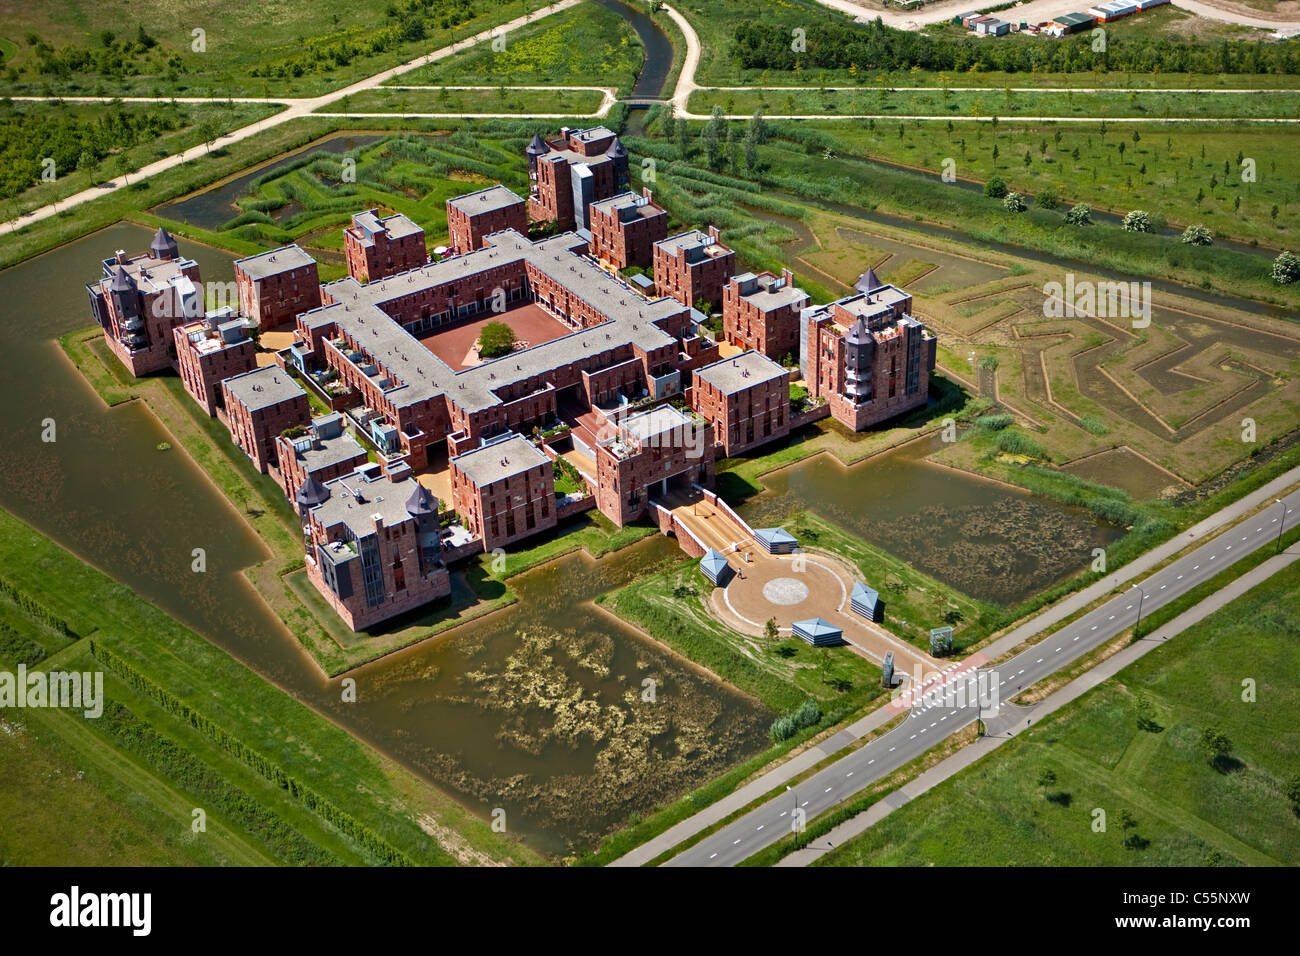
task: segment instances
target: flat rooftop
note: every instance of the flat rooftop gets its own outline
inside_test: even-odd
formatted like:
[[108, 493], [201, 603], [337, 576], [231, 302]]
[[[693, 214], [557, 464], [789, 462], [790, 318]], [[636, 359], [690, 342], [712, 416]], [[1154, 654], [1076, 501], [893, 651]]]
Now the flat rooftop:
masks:
[[370, 210], [353, 216], [353, 230], [355, 234], [358, 230], [364, 236], [363, 243], [367, 245], [373, 244], [373, 237], [376, 233], [385, 232], [393, 239], [400, 239], [413, 234], [422, 233], [423, 229], [406, 216], [400, 213], [381, 218], [377, 216], [376, 210]]
[[235, 260], [234, 265], [255, 280], [309, 266], [315, 266], [316, 261], [298, 245], [294, 244], [260, 254]]
[[731, 250], [720, 242], [714, 240], [710, 234], [697, 230], [690, 231], [656, 242], [654, 245], [675, 256], [684, 251], [698, 250], [701, 257], [714, 258], [728, 254]]
[[786, 376], [786, 370], [757, 351], [750, 350], [728, 359], [724, 359], [696, 370], [694, 375], [728, 395]]
[[[359, 343], [396, 383], [385, 394], [398, 407], [447, 394], [465, 411], [479, 411], [501, 403], [496, 391], [517, 382], [536, 378], [588, 354], [596, 361], [602, 353], [633, 345], [647, 351], [673, 343], [673, 337], [652, 323], [682, 313], [684, 306], [664, 296], [651, 302], [573, 250], [586, 247], [571, 232], [533, 243], [511, 228], [487, 236], [485, 247], [363, 285], [348, 277], [325, 285], [324, 292], [337, 303], [303, 313], [299, 320], [312, 329], [334, 324]], [[529, 266], [563, 286], [571, 295], [599, 310], [609, 321], [459, 372], [425, 348], [418, 340], [379, 307], [385, 303], [510, 263]]]
[[376, 476], [368, 480], [357, 472], [326, 482], [325, 486], [330, 492], [330, 498], [312, 509], [312, 513], [326, 530], [343, 523], [356, 538], [374, 533], [375, 517], [381, 519], [386, 527], [403, 523], [411, 517], [406, 509], [406, 502], [416, 490], [416, 481], [409, 477], [394, 481], [376, 469]]
[[481, 488], [545, 464], [550, 458], [517, 433], [452, 458], [451, 463], [468, 477], [477, 487]]
[[750, 292], [741, 294], [744, 299], [761, 311], [768, 312], [778, 308], [806, 304], [810, 299], [807, 293], [797, 286], [786, 282], [781, 278], [770, 273], [756, 274], [749, 273], [732, 276], [732, 281], [739, 284], [742, 289], [752, 280], [755, 284]]
[[495, 186], [448, 200], [449, 205], [470, 216], [493, 211], [524, 203], [523, 199], [509, 189], [501, 185]]
[[251, 410], [273, 406], [306, 394], [302, 388], [278, 364], [261, 368], [225, 379], [224, 382], [232, 397]]

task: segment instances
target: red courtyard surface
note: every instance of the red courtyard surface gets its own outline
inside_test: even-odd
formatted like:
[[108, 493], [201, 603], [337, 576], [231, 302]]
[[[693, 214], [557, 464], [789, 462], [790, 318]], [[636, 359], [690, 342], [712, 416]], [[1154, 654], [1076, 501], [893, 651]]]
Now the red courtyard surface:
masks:
[[529, 347], [547, 342], [567, 334], [572, 331], [536, 304], [528, 303], [499, 314], [490, 314], [467, 323], [432, 333], [419, 340], [426, 348], [456, 372], [480, 364], [473, 348], [484, 325], [493, 321], [502, 321], [513, 329], [521, 345], [526, 342]]

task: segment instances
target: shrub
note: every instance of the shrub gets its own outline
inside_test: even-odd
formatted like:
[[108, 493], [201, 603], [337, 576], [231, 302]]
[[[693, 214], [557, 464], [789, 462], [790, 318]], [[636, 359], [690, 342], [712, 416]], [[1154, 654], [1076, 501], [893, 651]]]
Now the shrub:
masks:
[[1282, 251], [1274, 261], [1272, 269], [1272, 277], [1274, 282], [1280, 285], [1300, 281], [1300, 257], [1289, 251]]
[[1027, 208], [1027, 203], [1023, 194], [1016, 192], [1008, 192], [1003, 198], [1003, 204], [1004, 208], [1011, 212], [1016, 213], [1024, 212]]
[[1060, 203], [1059, 195], [1055, 189], [1049, 187], [1039, 192], [1036, 199], [1037, 205], [1041, 208], [1052, 210], [1059, 207]]
[[1181, 239], [1182, 243], [1199, 246], [1208, 246], [1212, 244], [1213, 240], [1213, 234], [1208, 228], [1200, 224], [1194, 224], [1188, 226], [1182, 235]]
[[1000, 199], [1007, 195], [1008, 190], [1004, 181], [999, 177], [993, 176], [984, 184], [984, 193], [986, 197], [995, 198]]
[[1013, 429], [1007, 429], [1000, 432], [997, 439], [996, 446], [998, 450], [1006, 454], [1026, 456], [1032, 458], [1043, 459], [1047, 457], [1045, 449], [1031, 437], [1021, 431]]
[[1081, 202], [1071, 208], [1065, 217], [1065, 223], [1076, 226], [1085, 226], [1092, 225], [1093, 221], [1091, 217], [1091, 209], [1089, 205]]
[[1005, 413], [1000, 414], [987, 415], [977, 418], [974, 423], [977, 428], [990, 431], [1000, 431], [1006, 428], [1012, 424], [1014, 420], [1013, 414]]
[[1123, 217], [1121, 225], [1123, 231], [1148, 233], [1156, 231], [1150, 216], [1145, 210], [1132, 210]]
[[791, 737], [804, 728], [812, 726], [819, 722], [823, 716], [819, 703], [813, 699], [809, 698], [802, 703], [796, 710], [789, 714], [779, 717], [774, 721], [769, 730], [769, 737], [775, 741], [781, 741]]

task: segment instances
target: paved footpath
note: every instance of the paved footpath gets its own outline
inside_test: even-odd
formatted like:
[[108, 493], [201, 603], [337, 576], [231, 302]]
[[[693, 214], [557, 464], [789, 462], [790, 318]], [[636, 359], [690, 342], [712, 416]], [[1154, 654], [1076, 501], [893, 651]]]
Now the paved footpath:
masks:
[[[1284, 490], [1300, 481], [1300, 468], [1295, 468], [1252, 492], [1090, 586], [1073, 594], [982, 649], [987, 658], [995, 659], [1171, 557], [1192, 544], [1202, 542], [1213, 532], [1235, 521], [1248, 512], [1277, 498]], [[881, 728], [896, 715], [882, 706], [817, 746], [791, 759], [612, 862], [611, 866], [641, 866], [704, 830], [714, 826], [765, 795], [777, 790], [828, 757]]]
[[1146, 637], [1091, 669], [1032, 707], [1015, 707], [1013, 721], [989, 722], [989, 734], [933, 767], [863, 812], [833, 829], [810, 846], [785, 856], [776, 866], [805, 866], [862, 833], [900, 807], [905, 805], [970, 766], [1008, 741], [1014, 734], [1005, 728], [1008, 723], [1018, 727], [1028, 726], [1027, 720], [1039, 725], [1042, 719], [1096, 687], [1148, 653], [1220, 609], [1258, 584], [1300, 559], [1300, 549], [1270, 558]]

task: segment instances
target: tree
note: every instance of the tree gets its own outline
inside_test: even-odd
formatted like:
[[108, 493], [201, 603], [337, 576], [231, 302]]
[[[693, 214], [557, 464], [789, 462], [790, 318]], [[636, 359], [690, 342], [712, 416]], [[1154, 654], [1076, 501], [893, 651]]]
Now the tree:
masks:
[[1155, 231], [1148, 212], [1142, 210], [1132, 210], [1124, 216], [1121, 226], [1124, 231], [1148, 233]]
[[1162, 729], [1155, 720], [1156, 714], [1155, 708], [1150, 698], [1143, 694], [1138, 696], [1136, 700], [1136, 723], [1139, 729], [1151, 732], [1157, 732]]
[[1043, 770], [1040, 774], [1038, 780], [1038, 785], [1042, 787], [1046, 787], [1054, 785], [1058, 780], [1054, 771], [1049, 768]]
[[1232, 747], [1230, 740], [1222, 731], [1212, 727], [1207, 727], [1203, 732], [1200, 739], [1200, 744], [1203, 751], [1210, 760], [1211, 764], [1217, 767], [1230, 755]]
[[1091, 212], [1090, 206], [1086, 203], [1080, 202], [1070, 209], [1065, 218], [1065, 223], [1076, 226], [1085, 226], [1092, 225]]
[[1275, 259], [1272, 268], [1272, 278], [1275, 283], [1281, 285], [1300, 281], [1300, 257], [1289, 251], [1284, 250]]
[[756, 172], [759, 164], [758, 145], [758, 141], [751, 129], [746, 135], [743, 142], [743, 152], [745, 164], [748, 171], [752, 173]]
[[493, 321], [485, 324], [480, 332], [479, 343], [479, 351], [481, 356], [485, 358], [496, 358], [509, 353], [513, 348], [516, 341], [515, 333], [511, 327], [502, 322]]
[[1288, 780], [1286, 786], [1286, 796], [1293, 808], [1300, 812], [1300, 773], [1294, 773]]
[[1049, 209], [1055, 209], [1059, 207], [1060, 203], [1060, 199], [1057, 190], [1053, 187], [1047, 187], [1039, 192], [1036, 199], [1037, 204], [1040, 208]]
[[753, 137], [758, 146], [766, 143], [768, 138], [768, 128], [763, 116], [762, 108], [760, 107], [753, 112], [748, 124], [747, 134]]
[[1181, 239], [1182, 243], [1199, 246], [1208, 246], [1212, 244], [1213, 240], [1213, 234], [1208, 228], [1201, 224], [1194, 224], [1188, 226], [1182, 235]]
[[674, 133], [680, 159], [685, 160], [689, 158], [690, 146], [690, 140], [688, 123], [683, 117], [677, 117], [674, 124]]
[[764, 627], [764, 633], [765, 637], [771, 640], [776, 640], [779, 636], [779, 629], [775, 618], [769, 618]]
[[986, 197], [1000, 199], [1006, 196], [1008, 191], [1005, 183], [999, 176], [993, 176], [984, 184], [984, 193]]
[[1003, 204], [1004, 208], [1011, 212], [1016, 213], [1024, 212], [1027, 208], [1027, 203], [1024, 196], [1020, 193], [1016, 192], [1008, 192], [1003, 199]]

